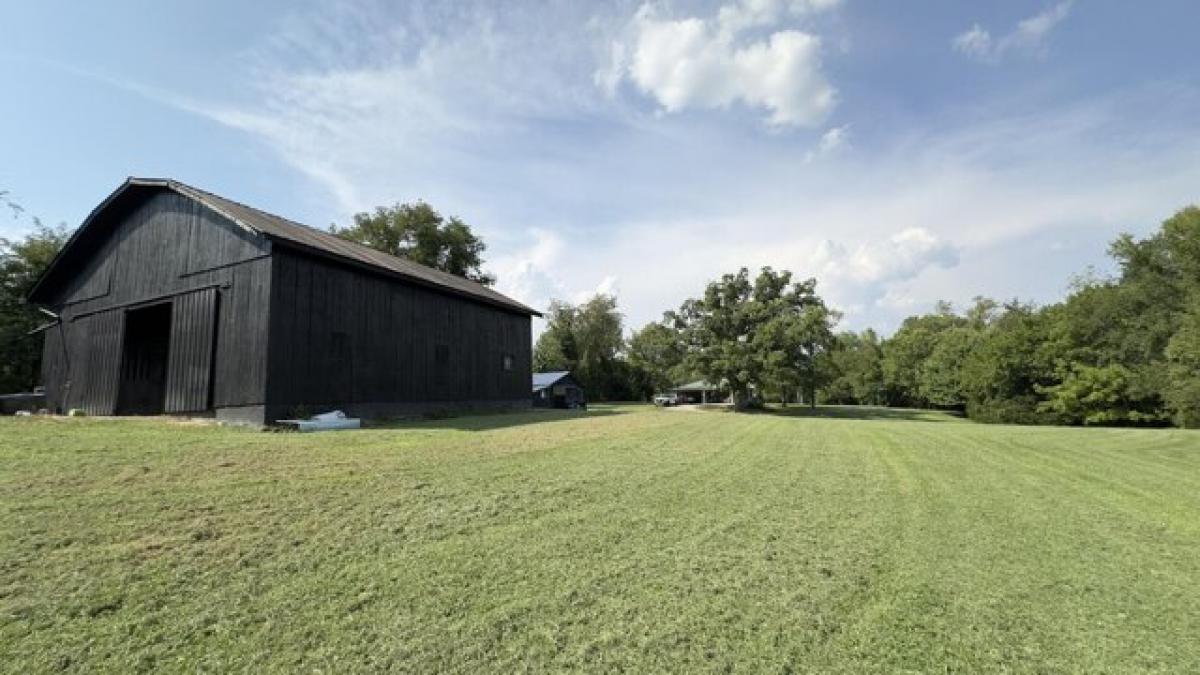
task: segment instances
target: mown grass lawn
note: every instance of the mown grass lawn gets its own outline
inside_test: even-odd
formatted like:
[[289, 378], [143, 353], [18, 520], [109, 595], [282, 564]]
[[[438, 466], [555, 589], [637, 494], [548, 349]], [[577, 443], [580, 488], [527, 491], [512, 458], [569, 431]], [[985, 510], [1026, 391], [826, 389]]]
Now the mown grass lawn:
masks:
[[1063, 672], [1200, 671], [1200, 432], [980, 426], [933, 414], [829, 410], [823, 416], [668, 412], [630, 406], [577, 414], [536, 413], [448, 420], [353, 432], [283, 435], [154, 421], [4, 419], [0, 423], [0, 671], [304, 672], [411, 671]]

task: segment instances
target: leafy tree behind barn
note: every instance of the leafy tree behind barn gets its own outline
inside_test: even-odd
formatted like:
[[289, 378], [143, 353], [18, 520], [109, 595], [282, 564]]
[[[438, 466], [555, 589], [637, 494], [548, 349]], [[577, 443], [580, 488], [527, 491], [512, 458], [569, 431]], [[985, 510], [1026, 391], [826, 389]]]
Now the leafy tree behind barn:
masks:
[[362, 244], [383, 252], [487, 285], [494, 284], [495, 277], [482, 271], [482, 255], [486, 248], [485, 244], [464, 221], [456, 217], [445, 218], [424, 201], [387, 207], [378, 207], [373, 211], [353, 215], [353, 224], [347, 227], [331, 226], [330, 232], [344, 239]]
[[48, 317], [24, 301], [26, 295], [68, 238], [69, 234], [64, 226], [48, 227], [34, 218], [34, 230], [20, 240], [0, 239], [0, 393], [30, 390], [40, 382], [40, 368], [43, 337], [39, 334], [30, 335], [30, 331], [47, 322]]
[[627, 347], [628, 360], [635, 378], [634, 387], [644, 400], [657, 393], [667, 391], [674, 386], [696, 379], [696, 374], [690, 370], [685, 362], [685, 351], [680, 334], [672, 327], [663, 322], [651, 322], [632, 334]]
[[617, 301], [613, 295], [599, 294], [584, 303], [575, 306], [561, 301], [552, 301], [545, 316], [546, 328], [535, 345], [533, 359], [534, 371], [570, 370], [583, 387], [591, 400], [630, 400], [638, 397], [635, 389], [636, 379], [628, 361], [624, 357], [623, 318], [617, 309]]

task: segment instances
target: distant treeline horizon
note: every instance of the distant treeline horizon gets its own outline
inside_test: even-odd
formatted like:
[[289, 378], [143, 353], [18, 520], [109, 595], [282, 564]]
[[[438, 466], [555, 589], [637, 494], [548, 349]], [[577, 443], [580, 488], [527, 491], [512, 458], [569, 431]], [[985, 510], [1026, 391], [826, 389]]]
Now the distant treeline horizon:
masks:
[[950, 302], [939, 302], [930, 312], [907, 317], [889, 338], [874, 330], [836, 331], [839, 313], [824, 304], [815, 278], [796, 282], [790, 272], [764, 268], [753, 278], [745, 268], [709, 283], [702, 294], [625, 337], [616, 297], [601, 294], [579, 305], [553, 301], [534, 351], [534, 370], [572, 370], [594, 400], [645, 400], [682, 382], [701, 378], [726, 387], [738, 408], [752, 408], [767, 402], [857, 404], [958, 410], [977, 421], [1026, 424], [1117, 425], [1200, 427], [1200, 208], [1190, 205], [1166, 220], [1153, 234], [1140, 239], [1125, 233], [1110, 243], [1108, 253], [1118, 267], [1111, 276], [1090, 272], [1075, 279], [1064, 299], [1044, 305], [979, 297], [960, 312]]

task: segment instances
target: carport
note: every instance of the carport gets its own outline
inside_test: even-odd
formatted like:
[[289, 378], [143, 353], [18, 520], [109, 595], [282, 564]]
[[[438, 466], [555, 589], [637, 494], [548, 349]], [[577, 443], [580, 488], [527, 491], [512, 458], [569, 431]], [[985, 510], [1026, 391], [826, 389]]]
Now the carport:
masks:
[[719, 387], [703, 380], [699, 380], [676, 387], [670, 391], [677, 395], [681, 403], [697, 403], [704, 404], [712, 402], [720, 402], [724, 400]]

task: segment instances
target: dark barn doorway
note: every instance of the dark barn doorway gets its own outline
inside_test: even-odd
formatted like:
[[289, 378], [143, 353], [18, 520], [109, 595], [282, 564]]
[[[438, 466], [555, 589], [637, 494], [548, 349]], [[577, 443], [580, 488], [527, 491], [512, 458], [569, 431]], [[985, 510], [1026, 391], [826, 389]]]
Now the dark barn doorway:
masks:
[[120, 380], [116, 413], [120, 415], [156, 415], [164, 412], [171, 328], [172, 304], [168, 302], [129, 311], [126, 316]]

